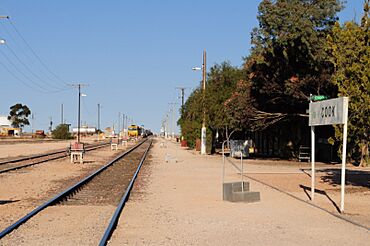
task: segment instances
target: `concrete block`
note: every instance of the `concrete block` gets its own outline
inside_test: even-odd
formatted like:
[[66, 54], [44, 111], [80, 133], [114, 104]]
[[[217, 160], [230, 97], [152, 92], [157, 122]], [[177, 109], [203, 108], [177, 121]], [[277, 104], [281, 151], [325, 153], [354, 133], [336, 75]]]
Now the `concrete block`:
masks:
[[242, 182], [232, 182], [228, 183], [223, 183], [223, 200], [225, 200], [233, 202], [255, 202], [260, 201], [260, 194], [261, 193], [257, 192], [250, 191], [250, 186], [249, 182], [243, 182], [243, 191], [242, 188]]
[[177, 158], [172, 157], [171, 155], [167, 153], [165, 157], [165, 160], [168, 164], [168, 162], [172, 162], [177, 163], [177, 161], [178, 163]]
[[245, 202], [249, 203], [254, 202], [259, 202], [260, 200], [260, 192], [249, 191], [245, 191], [243, 192], [234, 192], [233, 195], [231, 202]]

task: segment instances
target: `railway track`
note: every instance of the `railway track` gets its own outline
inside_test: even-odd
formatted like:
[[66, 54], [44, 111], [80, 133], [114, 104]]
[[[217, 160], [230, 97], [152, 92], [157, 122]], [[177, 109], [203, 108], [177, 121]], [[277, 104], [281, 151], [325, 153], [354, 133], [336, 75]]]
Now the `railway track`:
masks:
[[[124, 206], [128, 198], [136, 178], [150, 148], [152, 143], [152, 139], [148, 139], [141, 142], [132, 148], [118, 156], [108, 163], [92, 174], [35, 209], [25, 216], [1, 232], [0, 233], [0, 239], [11, 233], [15, 229], [24, 224], [37, 214], [41, 217], [44, 213], [50, 222], [50, 216], [56, 216], [55, 211], [48, 214], [49, 209], [56, 209], [58, 211], [58, 217], [64, 217], [66, 213], [77, 215], [76, 219], [79, 223], [74, 223], [81, 229], [73, 228], [73, 222], [68, 222], [68, 229], [72, 232], [79, 231], [78, 235], [79, 239], [82, 237], [80, 231], [84, 231], [84, 227], [90, 226], [81, 222], [82, 218], [77, 218], [82, 211], [88, 211], [89, 217], [89, 221], [96, 217], [99, 218], [103, 217], [106, 218], [104, 222], [100, 221], [95, 221], [90, 223], [102, 225], [99, 230], [95, 230], [92, 235], [84, 235], [87, 239], [95, 236], [94, 244], [105, 245], [112, 234], [114, 230]], [[47, 228], [54, 228], [53, 232], [46, 232], [52, 239], [60, 238], [60, 229], [56, 229], [59, 225], [47, 225]], [[96, 213], [101, 208], [109, 208], [109, 213], [104, 216]], [[98, 241], [96, 237], [100, 237]], [[68, 240], [67, 238], [62, 240]]]
[[[7, 160], [0, 162], [0, 174], [3, 173], [23, 168], [39, 164], [58, 159], [64, 158], [68, 156], [67, 149], [62, 149], [64, 150], [57, 150], [52, 152], [48, 152], [48, 153], [24, 157]], [[89, 145], [86, 147], [86, 151], [90, 151], [107, 146], [110, 143], [100, 143], [102, 144]]]

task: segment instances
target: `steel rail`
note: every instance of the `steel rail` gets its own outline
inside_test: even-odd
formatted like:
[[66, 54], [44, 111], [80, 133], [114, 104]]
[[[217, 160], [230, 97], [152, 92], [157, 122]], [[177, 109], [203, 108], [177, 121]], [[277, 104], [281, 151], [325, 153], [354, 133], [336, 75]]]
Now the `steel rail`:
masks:
[[114, 214], [113, 215], [109, 224], [99, 244], [99, 246], [105, 246], [113, 233], [116, 227], [121, 213], [127, 201], [131, 191], [134, 183], [140, 170], [143, 163], [152, 144], [153, 140], [152, 139], [148, 147], [142, 157], [137, 169], [126, 190], [126, 191], [121, 199], [119, 204]]
[[[38, 158], [47, 156], [62, 153], [67, 151], [64, 148], [63, 150], [59, 150], [52, 152], [50, 152], [42, 154], [38, 154], [36, 155], [23, 157], [14, 159], [1, 162], [0, 161], [0, 165], [8, 164], [12, 163], [19, 162], [27, 160], [37, 159]], [[91, 147], [97, 147], [102, 145], [106, 145], [109, 143], [102, 143], [102, 144], [86, 146], [88, 147], [86, 148]]]
[[[69, 155], [66, 154], [61, 156], [52, 157], [48, 159], [42, 160], [24, 165], [13, 167], [2, 170], [0, 170], [0, 174], [3, 173], [16, 170], [27, 167], [39, 164], [50, 161], [58, 159], [64, 158]], [[20, 161], [28, 160], [37, 159], [37, 158], [50, 156], [63, 153], [66, 153], [66, 150], [62, 150], [64, 151], [58, 151], [46, 154], [39, 155], [30, 157], [31, 158], [26, 158], [23, 160]], [[97, 149], [105, 146], [109, 144], [110, 143], [104, 143], [102, 144], [97, 145], [93, 146], [90, 146], [86, 148], [86, 151], [89, 151]], [[3, 164], [8, 164], [18, 162], [16, 161], [11, 161], [7, 163], [0, 163], [0, 165]]]
[[46, 208], [55, 204], [67, 197], [76, 191], [81, 187], [87, 183], [96, 176], [106, 169], [112, 165], [117, 161], [137, 148], [147, 141], [145, 140], [135, 146], [121, 154], [96, 171], [90, 175], [69, 188], [68, 188], [57, 195], [42, 205], [41, 205], [20, 219], [2, 231], [0, 233], [0, 239], [10, 233], [15, 229], [26, 222], [31, 218]]
[[8, 164], [12, 163], [19, 162], [27, 160], [30, 160], [38, 158], [47, 156], [61, 153], [66, 152], [66, 150], [58, 150], [60, 151], [51, 152], [43, 154], [41, 154], [30, 156], [14, 159], [6, 161], [0, 162], [0, 165]]

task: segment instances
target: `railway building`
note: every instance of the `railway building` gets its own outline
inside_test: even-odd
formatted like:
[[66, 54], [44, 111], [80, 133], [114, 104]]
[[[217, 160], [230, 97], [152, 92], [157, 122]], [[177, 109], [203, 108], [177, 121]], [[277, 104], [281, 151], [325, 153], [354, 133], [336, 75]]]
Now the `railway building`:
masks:
[[12, 126], [12, 122], [6, 118], [8, 117], [0, 114], [0, 136], [4, 137], [13, 136], [20, 136], [21, 132], [21, 128], [16, 128]]

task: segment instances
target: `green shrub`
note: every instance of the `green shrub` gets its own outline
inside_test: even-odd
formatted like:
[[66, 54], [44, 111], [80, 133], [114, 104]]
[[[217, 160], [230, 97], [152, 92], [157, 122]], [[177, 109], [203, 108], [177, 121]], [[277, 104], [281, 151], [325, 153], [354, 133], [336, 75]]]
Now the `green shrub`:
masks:
[[57, 126], [53, 132], [52, 130], [52, 138], [55, 139], [72, 139], [72, 136], [70, 132], [69, 131], [69, 126], [66, 124], [61, 124]]

